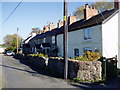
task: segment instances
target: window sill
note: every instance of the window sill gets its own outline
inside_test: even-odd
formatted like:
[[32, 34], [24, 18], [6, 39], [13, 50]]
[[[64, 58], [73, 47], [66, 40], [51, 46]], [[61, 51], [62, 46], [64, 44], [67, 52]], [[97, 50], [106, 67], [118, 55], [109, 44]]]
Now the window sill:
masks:
[[84, 42], [92, 42], [92, 40], [90, 39], [86, 39], [88, 40], [84, 40]]

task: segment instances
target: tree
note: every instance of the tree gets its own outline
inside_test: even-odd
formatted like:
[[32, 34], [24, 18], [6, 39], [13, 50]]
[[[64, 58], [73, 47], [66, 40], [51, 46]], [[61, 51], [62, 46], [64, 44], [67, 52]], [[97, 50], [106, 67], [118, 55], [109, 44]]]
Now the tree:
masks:
[[[8, 46], [7, 50], [15, 51], [14, 50], [16, 49], [17, 43], [17, 34], [12, 34], [14, 35], [6, 35], [4, 38], [4, 46]], [[23, 39], [18, 35], [18, 42], [19, 48]]]
[[[113, 2], [108, 2], [105, 1], [101, 2], [91, 3], [91, 6], [96, 7], [96, 9], [100, 12], [110, 9], [114, 8], [113, 7]], [[84, 14], [83, 9], [84, 11], [84, 6], [82, 6], [78, 8], [75, 10], [76, 11], [72, 13], [76, 16], [77, 16], [78, 20], [79, 19], [83, 18], [84, 15], [82, 14]]]

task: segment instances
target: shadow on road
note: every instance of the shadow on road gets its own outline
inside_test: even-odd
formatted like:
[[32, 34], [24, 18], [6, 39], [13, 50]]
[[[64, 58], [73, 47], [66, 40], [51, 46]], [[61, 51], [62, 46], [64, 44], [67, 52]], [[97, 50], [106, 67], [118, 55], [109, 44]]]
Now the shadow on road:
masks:
[[[51, 77], [60, 78], [64, 78], [59, 76], [60, 75], [55, 75], [55, 74], [43, 69], [37, 68], [36, 67], [31, 65], [32, 64], [27, 63], [26, 60], [14, 59], [17, 60], [21, 63], [27, 66], [33, 70], [34, 71], [26, 70], [22, 69], [10, 66], [6, 65], [0, 64], [0, 66], [8, 68], [17, 70], [27, 72], [31, 74], [32, 76], [36, 76], [36, 75], [40, 74]], [[79, 82], [75, 83], [73, 82], [69, 82], [68, 81], [69, 85], [79, 88], [83, 89], [87, 89], [92, 88], [92, 90], [95, 90], [99, 88], [99, 89], [104, 88], [117, 88], [111, 85], [114, 85], [116, 81], [112, 81], [109, 83], [102, 83], [104, 82], [96, 83], [89, 83]]]
[[79, 82], [76, 84], [69, 84], [76, 87], [85, 89], [92, 88], [92, 90], [96, 90], [96, 88], [110, 88], [108, 86], [104, 85], [100, 85], [100, 82], [99, 84], [93, 83], [87, 83]]
[[28, 63], [24, 60], [22, 60], [16, 59], [20, 61], [19, 62], [25, 65], [26, 65], [34, 71], [37, 72], [32, 74], [34, 77], [36, 74], [40, 74], [52, 77], [59, 78], [64, 78], [60, 76], [55, 74], [56, 73], [51, 73], [51, 71], [49, 71], [49, 70], [44, 68], [42, 69], [33, 65], [32, 65]]
[[120, 89], [120, 83], [119, 83], [117, 78], [113, 79], [109, 80], [111, 81], [101, 82], [95, 83], [97, 82], [93, 83], [88, 83], [80, 82], [80, 81], [76, 84], [70, 84], [70, 85], [80, 88], [87, 89], [91, 88], [92, 90], [101, 89]]
[[18, 68], [5, 65], [0, 64], [0, 66], [8, 68], [17, 70], [22, 71], [24, 71], [30, 73], [35, 73], [36, 75], [36, 72], [26, 70]]

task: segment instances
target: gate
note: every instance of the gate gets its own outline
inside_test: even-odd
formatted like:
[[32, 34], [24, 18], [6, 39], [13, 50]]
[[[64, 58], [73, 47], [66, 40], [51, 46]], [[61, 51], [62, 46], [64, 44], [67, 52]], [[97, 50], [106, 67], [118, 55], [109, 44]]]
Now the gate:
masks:
[[102, 74], [103, 80], [109, 80], [113, 78], [117, 77], [117, 56], [116, 56], [112, 58], [102, 58]]

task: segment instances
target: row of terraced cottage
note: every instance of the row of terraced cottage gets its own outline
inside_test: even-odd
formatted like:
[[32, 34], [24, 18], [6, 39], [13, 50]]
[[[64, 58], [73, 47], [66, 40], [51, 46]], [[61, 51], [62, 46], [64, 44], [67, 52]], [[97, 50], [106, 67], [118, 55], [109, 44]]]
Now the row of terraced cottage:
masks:
[[[83, 54], [84, 52], [84, 50], [95, 51], [97, 50], [98, 51], [104, 56], [102, 57], [108, 57], [106, 58], [117, 56], [115, 55], [120, 56], [118, 53], [119, 49], [118, 48], [118, 25], [119, 3], [117, 2], [114, 3], [114, 7], [113, 9], [104, 11], [100, 13], [98, 13], [98, 10], [94, 7], [89, 7], [89, 5], [87, 4], [85, 5], [84, 12], [84, 18], [78, 21], [77, 22], [76, 16], [70, 15], [68, 18], [68, 57], [70, 58], [78, 56]], [[40, 30], [39, 34], [35, 35], [34, 33], [30, 34], [32, 35], [25, 40], [24, 39], [23, 46], [23, 52], [26, 53], [34, 53], [41, 52], [49, 55], [50, 56], [54, 56], [63, 57], [63, 30], [64, 32], [63, 26], [63, 22], [59, 20], [57, 24], [58, 25], [56, 29], [54, 23], [50, 23], [49, 26], [45, 26], [44, 25], [43, 30]], [[119, 65], [118, 66], [120, 69], [120, 64], [118, 60]]]

